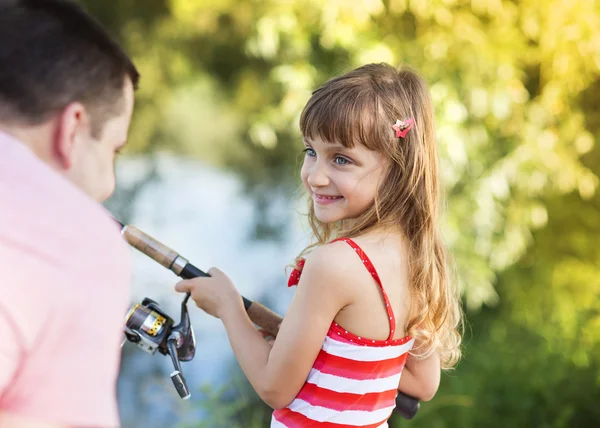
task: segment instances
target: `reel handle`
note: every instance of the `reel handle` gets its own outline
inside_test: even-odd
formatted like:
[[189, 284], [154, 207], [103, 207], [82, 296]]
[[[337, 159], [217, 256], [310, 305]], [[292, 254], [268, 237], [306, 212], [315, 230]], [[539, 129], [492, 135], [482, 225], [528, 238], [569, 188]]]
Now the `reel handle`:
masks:
[[177, 354], [177, 339], [174, 337], [170, 337], [167, 342], [167, 346], [169, 354], [173, 363], [174, 369], [170, 376], [175, 388], [182, 399], [186, 400], [190, 398], [191, 394], [187, 385], [187, 383], [183, 375], [180, 363]]
[[170, 376], [175, 388], [180, 396], [183, 400], [188, 400], [191, 396], [190, 392], [186, 382], [181, 372], [175, 370]]

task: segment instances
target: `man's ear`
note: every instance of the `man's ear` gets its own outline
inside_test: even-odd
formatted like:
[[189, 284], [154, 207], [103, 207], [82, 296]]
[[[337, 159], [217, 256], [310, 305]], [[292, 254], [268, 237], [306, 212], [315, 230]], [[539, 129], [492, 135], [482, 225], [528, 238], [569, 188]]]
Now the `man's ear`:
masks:
[[81, 144], [81, 136], [89, 125], [86, 110], [82, 103], [74, 102], [67, 105], [60, 113], [57, 118], [57, 125], [53, 142], [53, 155], [60, 165], [66, 170], [70, 169], [73, 163], [74, 155], [79, 144]]

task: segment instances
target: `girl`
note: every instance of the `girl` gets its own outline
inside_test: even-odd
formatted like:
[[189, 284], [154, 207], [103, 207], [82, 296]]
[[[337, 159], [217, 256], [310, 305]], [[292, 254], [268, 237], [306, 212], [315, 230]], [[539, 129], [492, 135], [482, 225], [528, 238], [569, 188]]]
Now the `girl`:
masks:
[[461, 318], [458, 294], [449, 280], [445, 252], [438, 226], [440, 190], [432, 105], [424, 82], [416, 73], [405, 69], [398, 70], [386, 64], [370, 64], [328, 81], [312, 95], [300, 118], [305, 155], [301, 176], [310, 200], [309, 220], [317, 240], [298, 259], [289, 281], [297, 290], [274, 342], [267, 343], [248, 318], [238, 292], [226, 275], [214, 268], [209, 271], [212, 277], [181, 281], [176, 286], [177, 291], [188, 292], [201, 309], [222, 320], [238, 362], [259, 396], [274, 409], [271, 427], [325, 426], [330, 427], [385, 427], [394, 407], [397, 390], [422, 400], [430, 400], [438, 389], [441, 368], [452, 368], [460, 357], [458, 326]]

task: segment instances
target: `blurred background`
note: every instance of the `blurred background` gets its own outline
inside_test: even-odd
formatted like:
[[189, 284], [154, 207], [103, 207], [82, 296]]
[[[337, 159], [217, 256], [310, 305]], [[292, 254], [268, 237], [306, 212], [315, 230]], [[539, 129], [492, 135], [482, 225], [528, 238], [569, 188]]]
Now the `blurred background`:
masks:
[[[313, 90], [329, 78], [371, 61], [410, 65], [425, 75], [434, 100], [447, 210], [443, 225], [444, 235], [459, 270], [467, 318], [463, 359], [455, 371], [443, 375], [440, 391], [411, 422], [394, 417], [390, 427], [600, 427], [600, 197], [598, 191], [600, 119], [600, 3], [595, 0], [352, 0], [89, 0], [82, 3], [126, 45], [142, 74], [129, 145], [118, 163], [118, 191], [106, 206], [123, 222], [133, 224], [181, 253], [201, 269], [216, 265], [232, 276], [242, 293], [284, 314], [293, 294], [286, 286], [286, 267], [309, 240], [298, 176], [302, 148], [297, 117]], [[124, 427], [267, 427], [270, 414], [240, 373], [220, 323], [190, 305], [198, 342], [197, 358], [182, 367], [192, 391], [192, 400], [180, 401], [170, 381], [171, 363], [166, 357], [148, 355], [128, 344], [124, 348], [118, 396]], [[173, 291], [177, 277], [134, 251], [134, 299], [154, 298], [178, 320], [181, 296]]]

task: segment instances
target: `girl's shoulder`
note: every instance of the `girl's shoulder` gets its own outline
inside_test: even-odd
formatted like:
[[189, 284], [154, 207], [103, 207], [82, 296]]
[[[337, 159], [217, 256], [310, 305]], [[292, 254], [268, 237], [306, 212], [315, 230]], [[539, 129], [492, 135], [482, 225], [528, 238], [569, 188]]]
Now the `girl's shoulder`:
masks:
[[371, 276], [379, 271], [386, 272], [397, 266], [399, 260], [405, 257], [404, 242], [401, 236], [392, 234], [372, 233], [351, 238], [341, 237], [327, 243], [314, 247], [302, 262], [300, 268], [302, 276], [309, 275], [313, 278], [317, 276], [322, 277], [332, 283], [352, 285], [353, 283], [365, 281], [366, 276]]
[[405, 258], [407, 247], [405, 238], [399, 233], [372, 232], [367, 234], [361, 235], [351, 238], [339, 238], [332, 243], [335, 244], [344, 244], [353, 248], [355, 252], [362, 254], [371, 259], [379, 264], [384, 264], [388, 261], [397, 262], [398, 259]]
[[359, 237], [348, 238], [342, 237], [325, 244], [320, 245], [312, 249], [303, 261], [301, 268], [303, 274], [307, 271], [318, 272], [323, 275], [332, 280], [338, 280], [353, 281], [363, 276], [368, 271], [374, 271], [371, 255], [374, 255], [378, 265], [382, 258], [380, 254], [390, 250], [389, 246], [370, 236], [357, 236]]
[[404, 287], [407, 283], [408, 265], [408, 244], [402, 235], [397, 233], [374, 233], [362, 235], [350, 239], [342, 238], [325, 247], [331, 247], [330, 251], [335, 251], [345, 258], [346, 266], [353, 271], [354, 278], [363, 284], [370, 276], [383, 287], [388, 288]]
[[305, 262], [310, 262], [311, 264], [328, 265], [332, 268], [335, 263], [354, 264], [372, 256], [378, 259], [383, 255], [400, 255], [405, 252], [406, 246], [405, 239], [399, 234], [385, 233], [371, 233], [350, 238], [346, 237], [339, 237], [327, 243], [315, 247], [307, 256]]
[[304, 296], [304, 300], [325, 301], [335, 301], [338, 310], [356, 301], [356, 288], [357, 280], [364, 272], [364, 268], [353, 250], [346, 242], [336, 241], [315, 247], [311, 250], [291, 274], [288, 282], [289, 286], [297, 285], [299, 293]]
[[303, 271], [307, 269], [315, 269], [331, 271], [345, 271], [358, 261], [355, 249], [344, 240], [335, 240], [315, 247], [306, 257]]
[[299, 266], [302, 278], [309, 276], [313, 279], [318, 277], [321, 281], [341, 287], [347, 284], [351, 284], [355, 279], [357, 274], [365, 269], [357, 252], [355, 247], [349, 244], [347, 240], [337, 240], [314, 247]]

